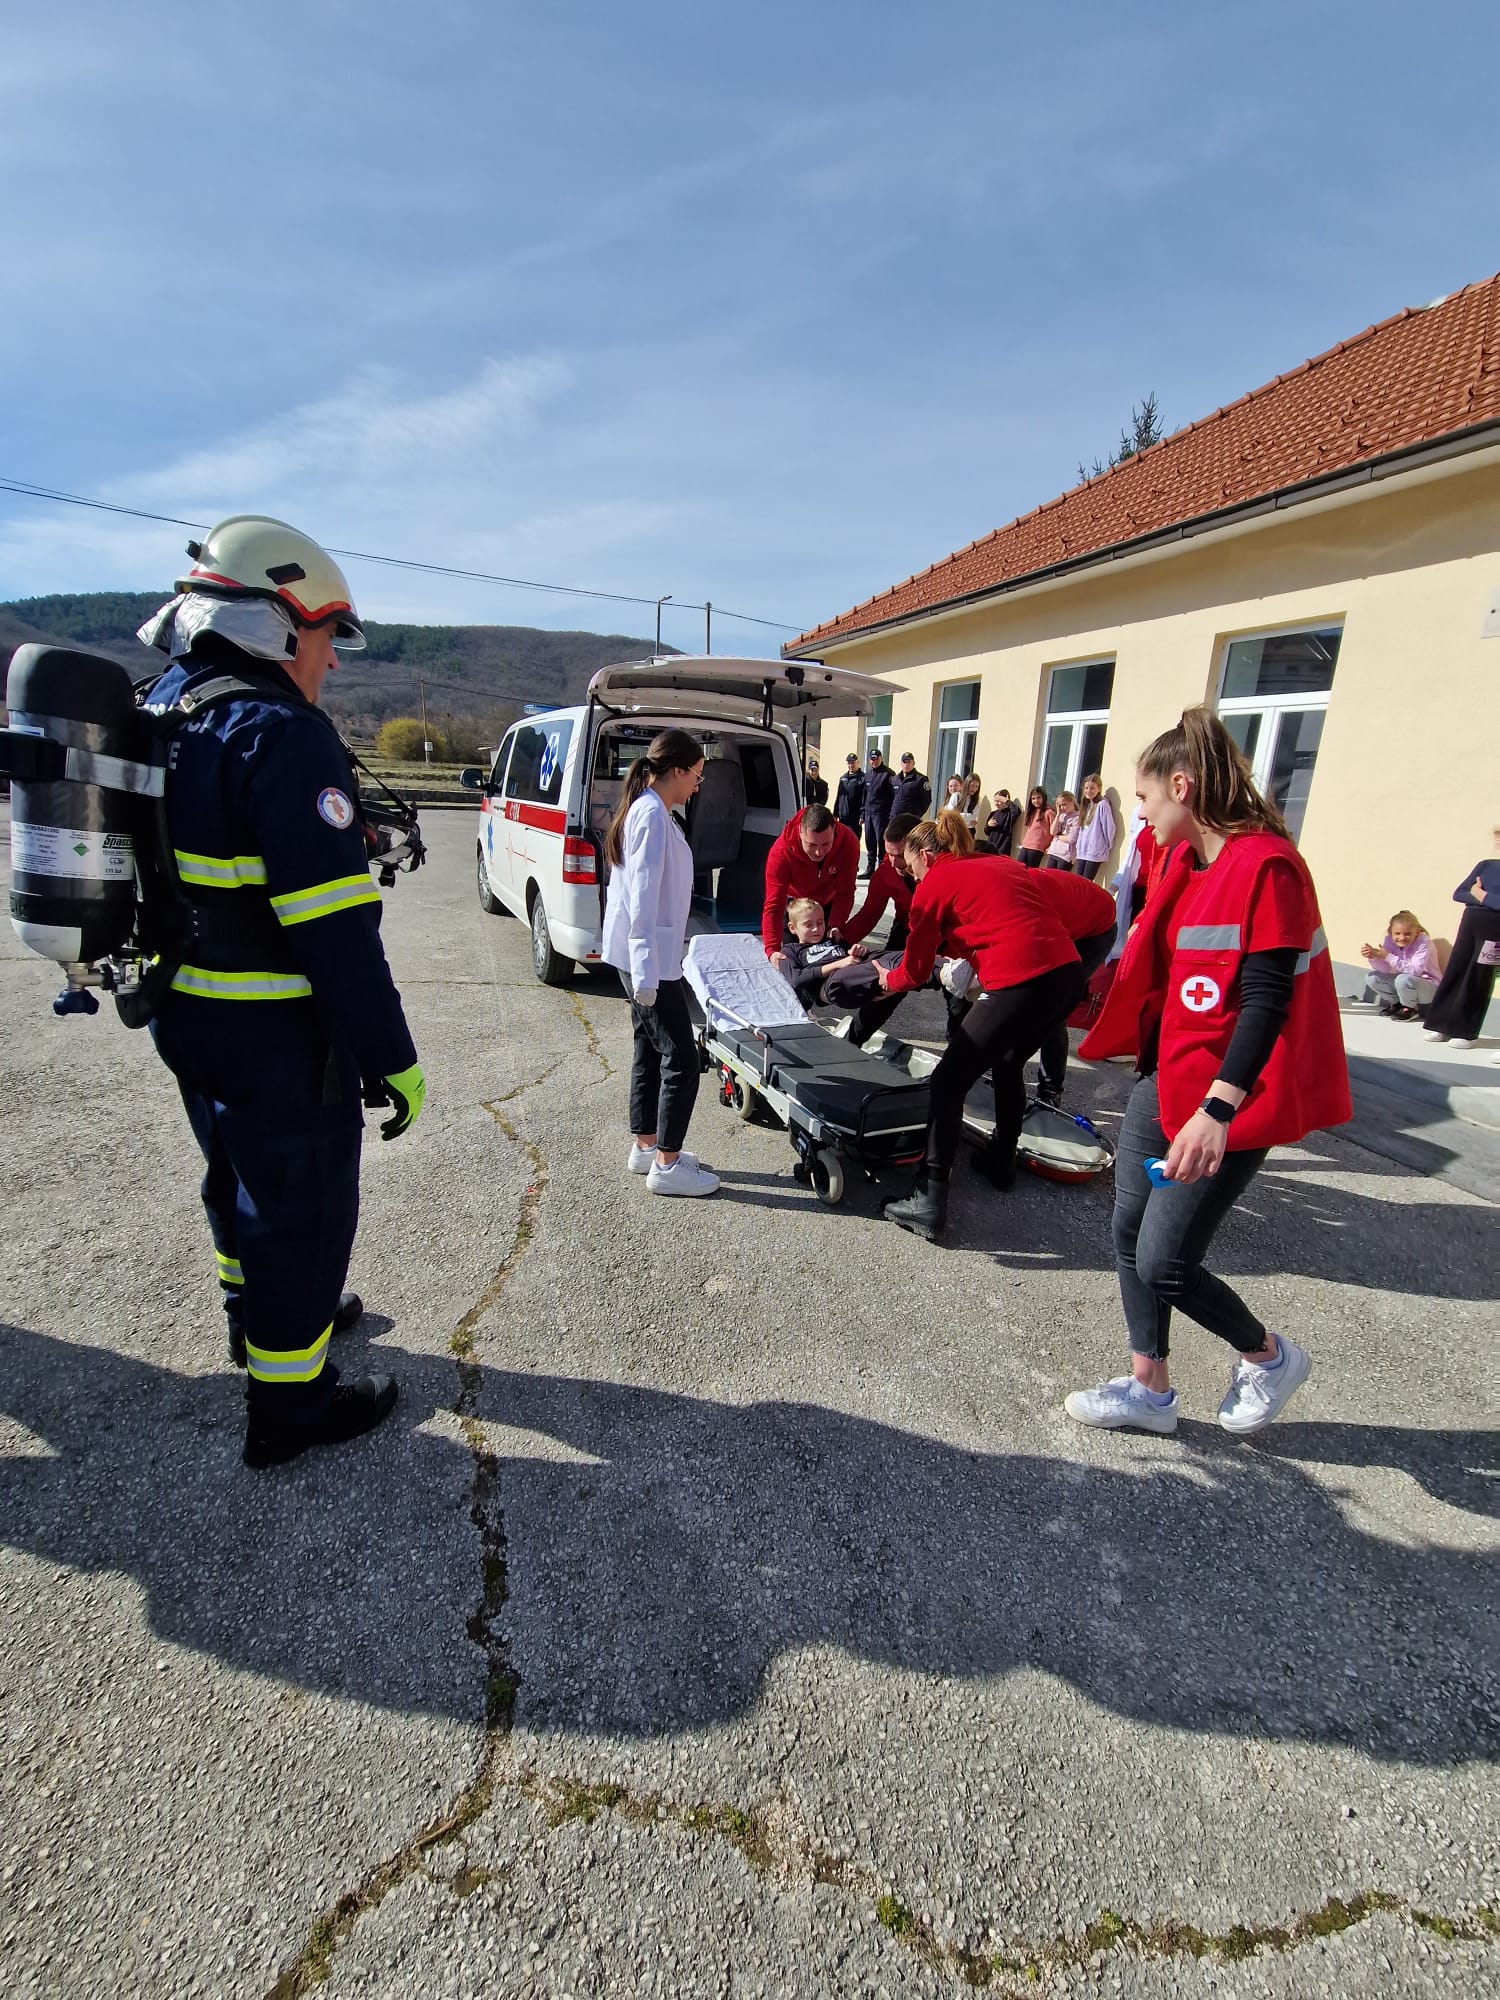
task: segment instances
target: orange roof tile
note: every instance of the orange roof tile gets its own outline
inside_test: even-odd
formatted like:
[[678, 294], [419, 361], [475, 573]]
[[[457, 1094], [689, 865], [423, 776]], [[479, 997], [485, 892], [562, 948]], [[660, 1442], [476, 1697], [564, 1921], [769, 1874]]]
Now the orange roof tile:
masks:
[[1500, 278], [1499, 274], [1426, 307], [1403, 310], [1161, 441], [1122, 464], [1074, 488], [791, 642], [789, 654], [871, 627], [885, 625], [1282, 491], [1500, 417]]

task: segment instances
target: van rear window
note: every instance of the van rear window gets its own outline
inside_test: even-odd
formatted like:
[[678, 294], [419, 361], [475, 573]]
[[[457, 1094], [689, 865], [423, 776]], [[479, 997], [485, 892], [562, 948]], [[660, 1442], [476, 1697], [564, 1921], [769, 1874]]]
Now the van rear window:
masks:
[[558, 719], [525, 726], [517, 731], [505, 788], [506, 798], [557, 806], [561, 800], [565, 766], [574, 723], [571, 719]]

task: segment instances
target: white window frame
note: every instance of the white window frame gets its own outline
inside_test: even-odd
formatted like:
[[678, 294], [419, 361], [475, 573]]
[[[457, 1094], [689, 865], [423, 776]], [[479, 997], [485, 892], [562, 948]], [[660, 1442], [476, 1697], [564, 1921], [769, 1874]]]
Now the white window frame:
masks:
[[1329, 709], [1331, 690], [1268, 695], [1250, 695], [1225, 698], [1222, 693], [1232, 646], [1241, 642], [1337, 630], [1339, 637], [1339, 653], [1342, 657], [1343, 617], [1318, 620], [1302, 620], [1278, 626], [1230, 634], [1222, 640], [1217, 672], [1215, 709], [1220, 717], [1258, 716], [1262, 719], [1251, 763], [1254, 783], [1267, 798], [1283, 716]]
[[[938, 720], [936, 726], [932, 767], [932, 811], [943, 805], [947, 777], [956, 774], [967, 776], [975, 767], [977, 756], [978, 719], [971, 718], [950, 722], [941, 721], [942, 697], [953, 688], [977, 688], [982, 702], [982, 681], [976, 677], [968, 680], [941, 684], [936, 691]], [[945, 739], [952, 739], [955, 760], [950, 770], [945, 767]]]
[[[864, 756], [866, 760], [872, 751], [879, 750], [887, 767], [891, 762], [890, 748], [893, 724], [875, 725], [867, 722], [864, 732]], [[894, 697], [882, 697], [893, 701]]]
[[[1064, 710], [1044, 710], [1037, 756], [1034, 784], [1041, 785], [1046, 766], [1048, 741], [1051, 729], [1071, 726], [1071, 732], [1065, 779], [1057, 789], [1078, 796], [1082, 777], [1088, 775], [1080, 770], [1085, 729], [1096, 724], [1108, 725], [1110, 709]], [[1046, 666], [1048, 698], [1050, 698], [1052, 674], [1066, 669], [1105, 666], [1117, 669], [1117, 658], [1113, 655], [1104, 655], [1084, 659], [1055, 662]]]

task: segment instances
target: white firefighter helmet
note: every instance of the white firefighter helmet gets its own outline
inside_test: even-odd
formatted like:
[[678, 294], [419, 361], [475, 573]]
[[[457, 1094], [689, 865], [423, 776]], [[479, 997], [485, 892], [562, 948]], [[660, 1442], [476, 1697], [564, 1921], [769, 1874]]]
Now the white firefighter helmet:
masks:
[[189, 542], [187, 551], [195, 563], [190, 575], [176, 580], [176, 590], [231, 599], [243, 596], [261, 597], [280, 603], [300, 627], [317, 628], [333, 625], [334, 644], [342, 650], [362, 650], [366, 639], [342, 570], [316, 542], [287, 524], [265, 516], [230, 516], [213, 527], [201, 542]]

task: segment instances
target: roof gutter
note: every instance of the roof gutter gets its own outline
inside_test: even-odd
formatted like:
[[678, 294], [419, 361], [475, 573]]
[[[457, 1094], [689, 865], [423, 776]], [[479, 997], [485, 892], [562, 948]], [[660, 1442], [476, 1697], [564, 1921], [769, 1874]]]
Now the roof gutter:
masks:
[[1398, 449], [1339, 472], [1316, 476], [1246, 502], [1238, 503], [987, 586], [840, 633], [782, 646], [784, 659], [824, 654], [828, 649], [1066, 579], [1087, 571], [1144, 555], [1163, 554], [1199, 536], [1271, 520], [1276, 514], [1329, 497], [1350, 494], [1377, 482], [1500, 445], [1500, 423], [1492, 419], [1422, 444]]

